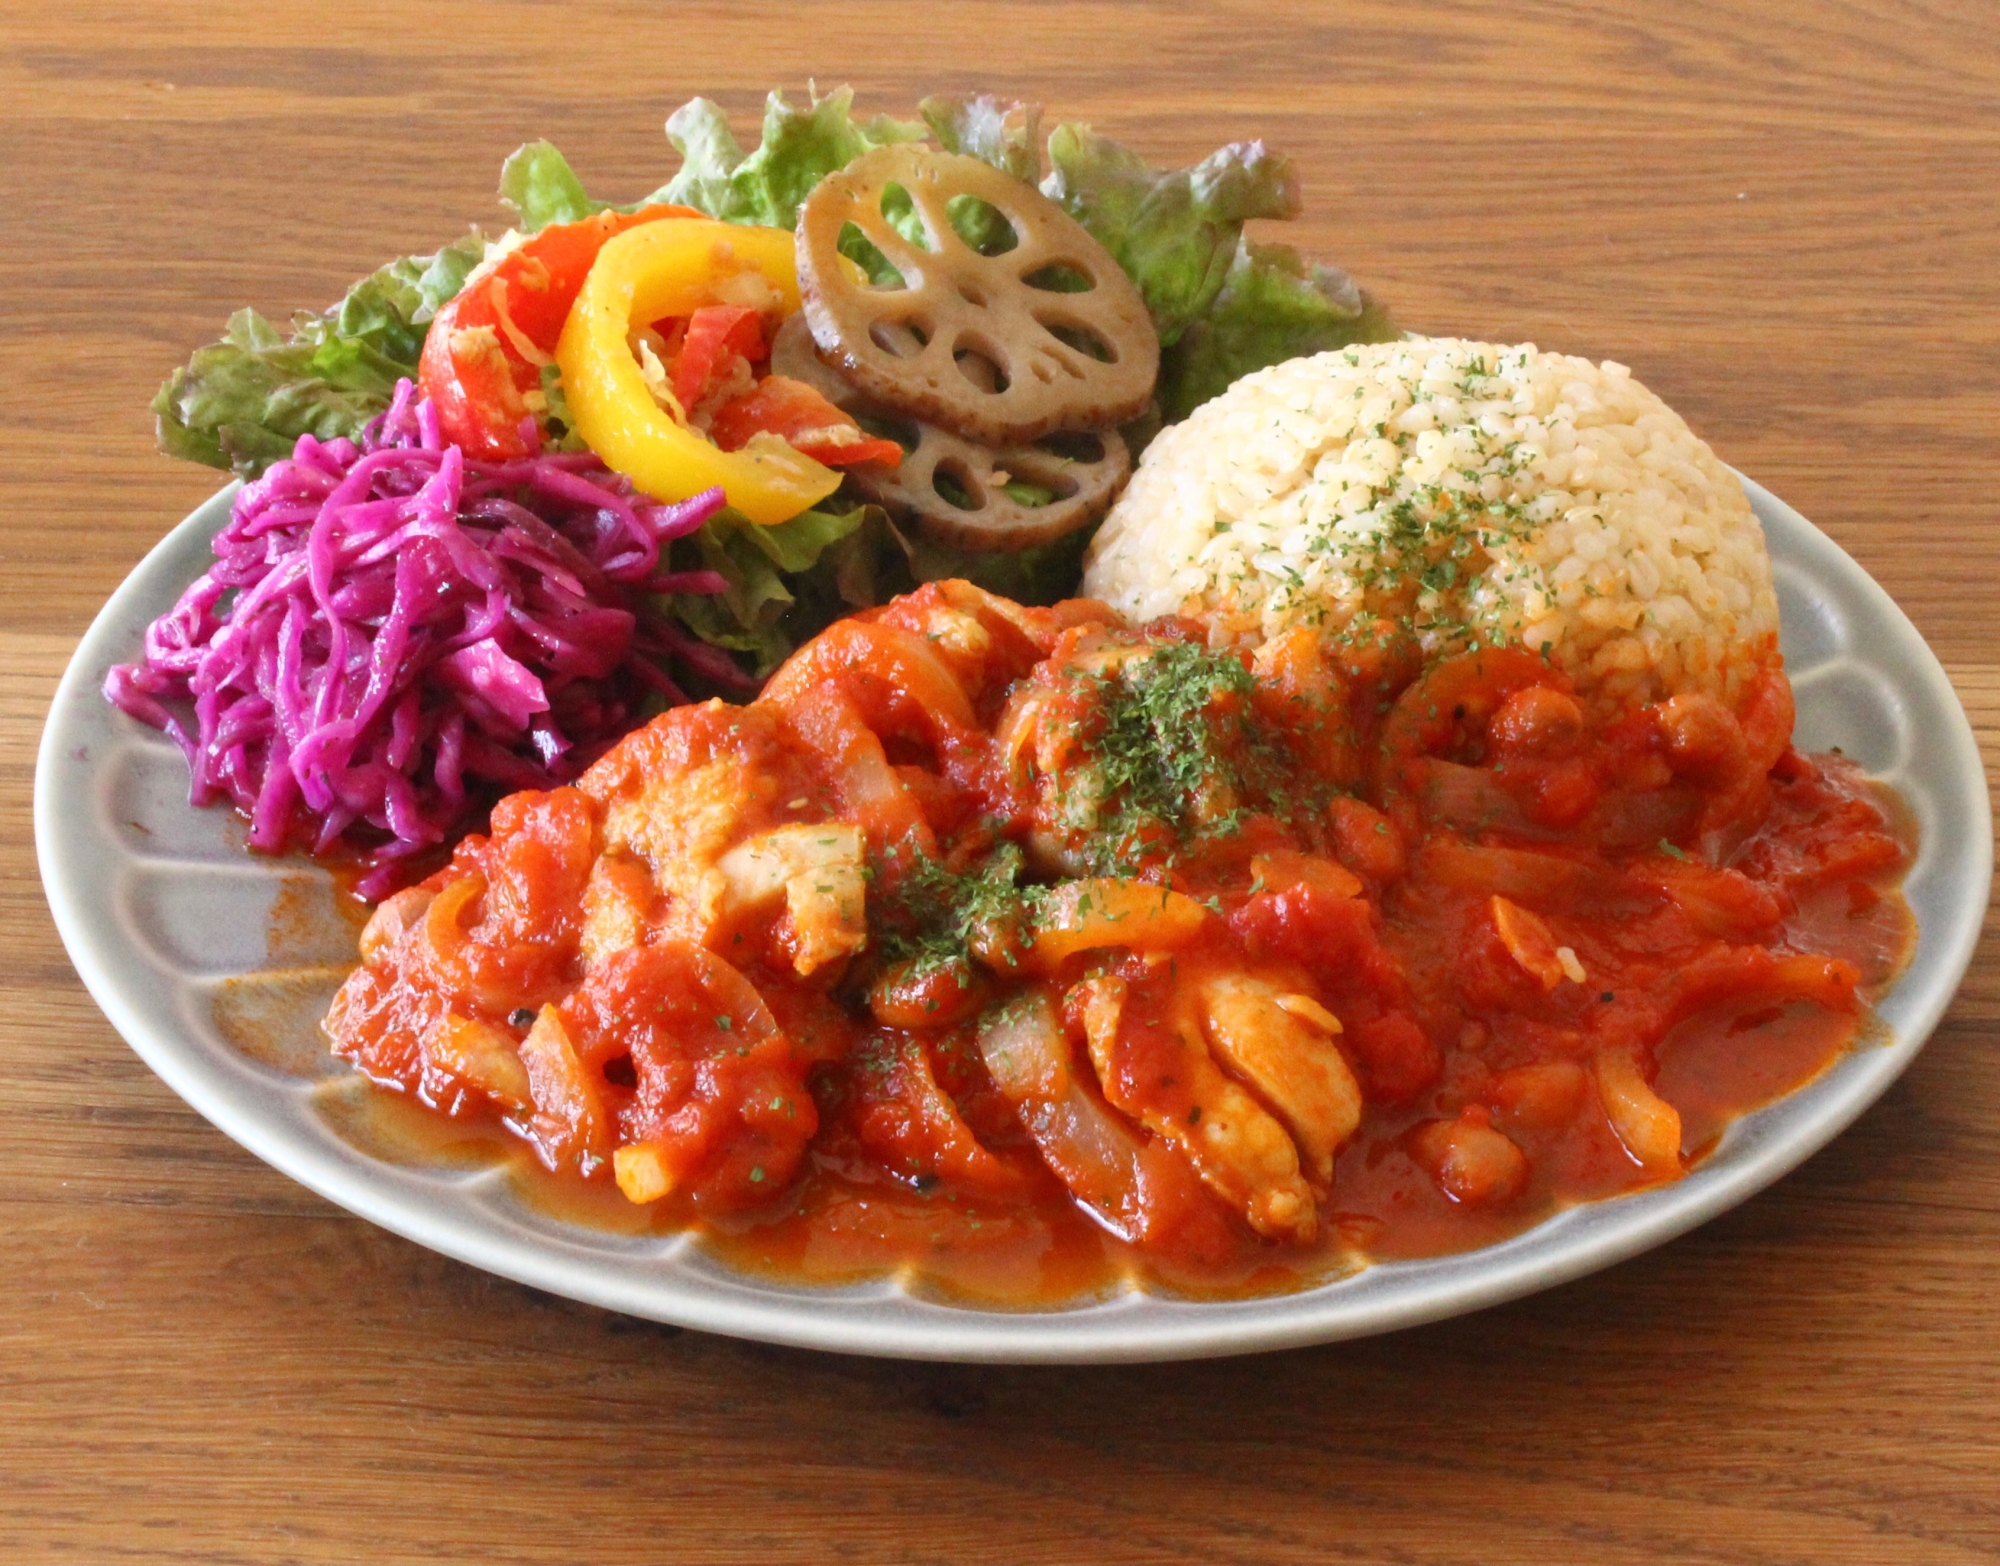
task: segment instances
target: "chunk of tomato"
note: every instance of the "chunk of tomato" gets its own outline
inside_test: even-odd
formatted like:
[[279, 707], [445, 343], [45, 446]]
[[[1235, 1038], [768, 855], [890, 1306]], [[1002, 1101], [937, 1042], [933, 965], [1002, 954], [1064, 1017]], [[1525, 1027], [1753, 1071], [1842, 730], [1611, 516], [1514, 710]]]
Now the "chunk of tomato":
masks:
[[895, 441], [868, 437], [855, 420], [808, 385], [774, 374], [759, 382], [752, 392], [724, 404], [714, 415], [710, 433], [723, 450], [741, 450], [758, 432], [776, 435], [802, 453], [827, 466], [842, 467], [873, 461], [893, 467], [901, 462], [904, 449]]
[[541, 366], [550, 362], [567, 316], [599, 251], [608, 239], [638, 224], [666, 218], [703, 216], [692, 208], [658, 204], [630, 214], [608, 211], [576, 223], [551, 225], [505, 253], [482, 264], [432, 321], [419, 363], [418, 387], [434, 404], [443, 437], [474, 457], [502, 460], [526, 456], [535, 448], [526, 393], [539, 389]]
[[691, 412], [703, 399], [732, 379], [736, 362], [755, 363], [769, 357], [760, 314], [755, 310], [735, 305], [714, 305], [697, 308], [688, 319], [680, 353], [674, 364], [671, 379], [673, 394], [684, 410]]

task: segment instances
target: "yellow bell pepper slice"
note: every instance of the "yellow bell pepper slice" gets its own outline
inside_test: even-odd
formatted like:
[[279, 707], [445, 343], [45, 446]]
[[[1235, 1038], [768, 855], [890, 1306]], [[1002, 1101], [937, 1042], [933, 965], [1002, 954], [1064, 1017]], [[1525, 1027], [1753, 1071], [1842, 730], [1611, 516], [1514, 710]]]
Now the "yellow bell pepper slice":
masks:
[[758, 272], [778, 291], [788, 312], [800, 308], [793, 236], [788, 230], [693, 219], [662, 219], [634, 227], [603, 244], [563, 328], [555, 356], [575, 430], [593, 451], [641, 490], [661, 500], [680, 501], [720, 484], [730, 505], [758, 524], [772, 525], [798, 514], [839, 487], [840, 474], [776, 441], [729, 453], [677, 422], [654, 401], [629, 342], [633, 328], [718, 302], [716, 285], [748, 269]]

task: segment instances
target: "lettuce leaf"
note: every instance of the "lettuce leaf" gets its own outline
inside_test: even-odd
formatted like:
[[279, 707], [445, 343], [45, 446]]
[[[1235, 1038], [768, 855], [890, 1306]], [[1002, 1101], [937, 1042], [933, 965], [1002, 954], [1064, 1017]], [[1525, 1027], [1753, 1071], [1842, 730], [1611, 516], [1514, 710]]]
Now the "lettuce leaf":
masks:
[[[1289, 248], [1247, 240], [1245, 222], [1295, 216], [1299, 191], [1289, 162], [1257, 140], [1229, 145], [1187, 169], [1157, 170], [1130, 150], [1080, 124], [1058, 124], [1042, 146], [1039, 107], [987, 94], [930, 96], [920, 104], [921, 122], [855, 116], [850, 88], [795, 104], [771, 92], [758, 145], [746, 155], [717, 104], [698, 97], [672, 114], [665, 129], [682, 162], [672, 179], [640, 201], [682, 203], [726, 221], [793, 227], [802, 201], [819, 181], [875, 147], [931, 137], [946, 150], [976, 157], [1047, 193], [1085, 226], [1139, 285], [1161, 335], [1163, 355], [1156, 407], [1126, 432], [1136, 450], [1162, 422], [1181, 418], [1243, 374], [1286, 358], [1397, 334], [1385, 311], [1335, 268], [1307, 263]], [[333, 309], [279, 326], [248, 310], [237, 313], [221, 341], [198, 351], [155, 398], [162, 450], [252, 477], [291, 451], [299, 435], [352, 436], [386, 407], [399, 377], [414, 374], [428, 323], [484, 256], [478, 233], [431, 255], [402, 258], [360, 281]], [[668, 599], [669, 610], [703, 640], [736, 653], [761, 675], [837, 616], [938, 577], [961, 576], [1026, 602], [1052, 602], [1074, 592], [1088, 533], [1015, 554], [971, 554], [898, 532], [880, 508], [836, 501], [770, 528], [725, 511], [675, 549], [675, 566], [719, 571], [728, 591]], [[604, 212], [556, 146], [535, 140], [508, 157], [499, 193], [526, 232]], [[962, 197], [951, 219], [968, 243], [985, 250], [1005, 243], [990, 211]], [[567, 429], [561, 383], [551, 370], [543, 378], [558, 436]], [[842, 246], [882, 281], [892, 269], [871, 245]], [[914, 236], [915, 211], [895, 209], [889, 219]]]
[[287, 333], [250, 308], [233, 315], [222, 340], [198, 351], [170, 376], [153, 401], [161, 450], [251, 478], [290, 453], [300, 435], [352, 437], [387, 407], [398, 379], [414, 375], [428, 323], [441, 305], [455, 295], [484, 254], [485, 240], [475, 233], [430, 255], [399, 258], [359, 282], [331, 310], [296, 315]]
[[1384, 308], [1339, 269], [1306, 261], [1292, 247], [1240, 240], [1231, 265], [1207, 312], [1190, 323], [1177, 342], [1164, 350], [1157, 392], [1163, 419], [1177, 421], [1248, 373], [1285, 360], [1363, 342], [1389, 341], [1400, 335]]
[[768, 675], [797, 644], [849, 610], [875, 603], [872, 567], [881, 543], [875, 533], [887, 523], [879, 507], [861, 506], [845, 512], [810, 510], [774, 526], [761, 526], [727, 507], [675, 548], [675, 569], [707, 569], [720, 573], [728, 584], [723, 593], [668, 595], [664, 607], [708, 644], [747, 655], [753, 675]]
[[799, 645], [845, 614], [884, 602], [927, 581], [959, 577], [1023, 603], [1049, 604], [1074, 595], [1091, 529], [1037, 548], [1007, 554], [958, 550], [897, 529], [880, 506], [864, 505], [845, 511], [810, 510], [777, 526], [758, 526], [732, 509], [723, 510], [676, 548], [675, 569], [705, 568], [719, 572], [730, 585], [716, 595], [670, 595], [660, 602], [701, 640], [738, 654], [755, 677], [767, 676]]
[[275, 461], [290, 455], [298, 437], [309, 432], [323, 439], [354, 435], [387, 406], [398, 376], [408, 371], [359, 340], [335, 338], [315, 344], [295, 341], [253, 310], [244, 309], [232, 317], [222, 341], [197, 351], [186, 365], [174, 371], [153, 402], [162, 450], [251, 478]]
[[[1213, 377], [1239, 362], [1238, 374], [1284, 358], [1355, 340], [1387, 325], [1380, 309], [1349, 336], [1340, 324], [1362, 312], [1359, 296], [1336, 269], [1306, 268], [1283, 247], [1257, 247], [1263, 259], [1251, 260], [1242, 226], [1251, 219], [1289, 219], [1300, 210], [1296, 178], [1288, 160], [1259, 141], [1232, 143], [1187, 169], [1159, 171], [1118, 143], [1079, 124], [1058, 124], [1047, 141], [1051, 170], [1044, 179], [1036, 141], [1039, 107], [985, 95], [927, 97], [919, 109], [941, 147], [973, 156], [1040, 188], [1087, 228], [1138, 284], [1169, 351], [1190, 331], [1203, 338], [1203, 345], [1185, 356], [1185, 387], [1171, 384], [1163, 371], [1162, 412], [1171, 421], [1214, 392]], [[1190, 402], [1194, 386], [1206, 390]]]
[[1257, 141], [1227, 145], [1191, 168], [1160, 172], [1129, 150], [1081, 125], [1061, 124], [1049, 137], [1050, 172], [1040, 188], [1078, 220], [1135, 281], [1151, 312], [1163, 346], [1169, 346], [1211, 306], [1225, 281], [1246, 220], [1292, 218], [1299, 209], [1297, 181], [1289, 160]]
[[975, 157], [1025, 183], [1036, 184], [1041, 180], [1041, 151], [1038, 139], [1040, 105], [981, 94], [957, 96], [935, 95], [921, 101], [918, 111], [941, 148], [948, 152]]
[[697, 97], [672, 113], [664, 125], [668, 140], [682, 156], [682, 166], [673, 178], [656, 193], [662, 200], [688, 205], [719, 219], [739, 201], [730, 182], [746, 158], [722, 110], [709, 99]]
[[293, 321], [296, 336], [317, 344], [338, 338], [358, 341], [398, 363], [414, 365], [420, 354], [430, 319], [461, 290], [468, 275], [483, 259], [487, 242], [475, 231], [430, 255], [407, 257], [392, 261], [355, 285], [333, 309], [321, 318], [302, 313]]
[[793, 108], [777, 90], [769, 94], [759, 148], [745, 157], [718, 105], [701, 97], [691, 101], [668, 118], [666, 135], [683, 157], [682, 169], [648, 200], [686, 204], [724, 221], [793, 228], [800, 203], [821, 180], [877, 146], [924, 139], [924, 125], [883, 116], [862, 122], [851, 115], [852, 89], [843, 87], [823, 98], [811, 97], [806, 107]]
[[552, 223], [576, 222], [607, 209], [608, 204], [590, 199], [563, 154], [548, 141], [534, 141], [519, 148], [503, 162], [499, 188], [500, 199], [517, 213], [523, 232], [533, 233]]

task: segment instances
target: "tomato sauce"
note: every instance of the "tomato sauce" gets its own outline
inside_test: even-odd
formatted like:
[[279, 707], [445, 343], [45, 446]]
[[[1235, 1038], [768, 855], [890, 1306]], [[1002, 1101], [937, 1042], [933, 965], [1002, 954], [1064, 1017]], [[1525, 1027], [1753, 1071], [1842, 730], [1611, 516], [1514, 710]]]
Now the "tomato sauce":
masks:
[[733, 1268], [792, 1282], [835, 1284], [894, 1274], [935, 1297], [1026, 1309], [1096, 1296], [1132, 1278], [1197, 1298], [1283, 1292], [1383, 1259], [1459, 1252], [1516, 1234], [1561, 1208], [1680, 1178], [1734, 1119], [1809, 1082], [1872, 1027], [1867, 1004], [1906, 962], [1915, 930], [1898, 888], [1915, 846], [1907, 819], [1848, 763], [1792, 750], [1790, 688], [1768, 652], [1733, 705], [1691, 690], [1641, 708], [1602, 711], [1541, 659], [1517, 649], [1472, 649], [1424, 667], [1394, 645], [1337, 647], [1294, 633], [1248, 655], [1208, 649], [1190, 625], [1129, 630], [1087, 602], [1032, 611], [948, 582], [838, 625], [795, 656], [755, 704], [677, 709], [623, 742], [573, 788], [511, 797], [442, 872], [379, 908], [326, 1024], [337, 1050], [400, 1102], [374, 1118], [347, 1089], [328, 1089], [327, 1114], [365, 1145], [449, 1144], [510, 1153], [522, 1199], [566, 1219], [633, 1232], [693, 1231]]

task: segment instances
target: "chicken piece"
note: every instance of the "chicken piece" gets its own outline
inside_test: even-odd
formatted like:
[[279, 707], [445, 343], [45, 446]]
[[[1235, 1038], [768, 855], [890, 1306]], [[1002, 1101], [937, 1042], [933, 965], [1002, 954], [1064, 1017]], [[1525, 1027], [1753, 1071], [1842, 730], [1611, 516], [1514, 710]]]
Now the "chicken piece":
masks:
[[1113, 974], [1084, 981], [1082, 1013], [1089, 1052], [1107, 1102], [1137, 1119], [1189, 1161], [1205, 1184], [1263, 1236], [1308, 1241], [1316, 1230], [1315, 1197], [1300, 1175], [1298, 1151], [1283, 1125], [1215, 1065], [1193, 1015], [1128, 1017], [1128, 982]]
[[586, 968], [594, 967], [617, 952], [645, 943], [648, 910], [654, 895], [653, 881], [645, 866], [637, 860], [608, 852], [594, 863], [585, 889], [580, 951]]
[[923, 623], [920, 630], [934, 645], [939, 655], [946, 659], [963, 683], [967, 683], [964, 671], [979, 671], [994, 647], [992, 634], [975, 615], [959, 608], [941, 605], [929, 609], [922, 617]]
[[775, 805], [798, 790], [779, 738], [779, 718], [756, 707], [732, 708], [713, 702], [675, 710], [624, 740], [588, 771], [578, 786], [601, 806], [603, 850], [633, 855], [649, 867], [657, 889], [669, 899], [664, 924], [667, 933], [695, 944], [712, 945], [725, 919], [728, 881], [716, 864], [732, 845], [768, 821]]
[[782, 896], [792, 923], [793, 966], [801, 977], [866, 945], [864, 844], [859, 828], [849, 823], [829, 822], [779, 827], [739, 843], [722, 856], [716, 867], [722, 883], [717, 909], [724, 920], [766, 909]]
[[[854, 825], [796, 823], [760, 830], [782, 804], [800, 805], [817, 791], [782, 742], [782, 719], [764, 708], [729, 709], [716, 706], [678, 711], [622, 744], [586, 777], [585, 788], [602, 802], [605, 858], [625, 855], [648, 866], [654, 887], [669, 900], [660, 933], [720, 951], [732, 927], [782, 900], [792, 920], [795, 967], [803, 975], [860, 948], [865, 940], [862, 838]], [[586, 894], [587, 962], [640, 942], [647, 900], [607, 872], [593, 875], [593, 894]]]
[[656, 886], [671, 899], [666, 923], [673, 934], [694, 944], [708, 944], [722, 922], [728, 881], [716, 863], [740, 834], [761, 781], [761, 773], [721, 759], [686, 773], [664, 773], [649, 779], [631, 801], [615, 803], [606, 809], [605, 832], [607, 847], [630, 847], [649, 861]]
[[1311, 1176], [1322, 1183], [1331, 1182], [1334, 1155], [1359, 1125], [1363, 1099], [1351, 1069], [1332, 1040], [1339, 1021], [1309, 996], [1291, 993], [1266, 981], [1237, 974], [1210, 979], [1200, 990], [1205, 1034], [1211, 1051], [1270, 1104], [1292, 1134]]

